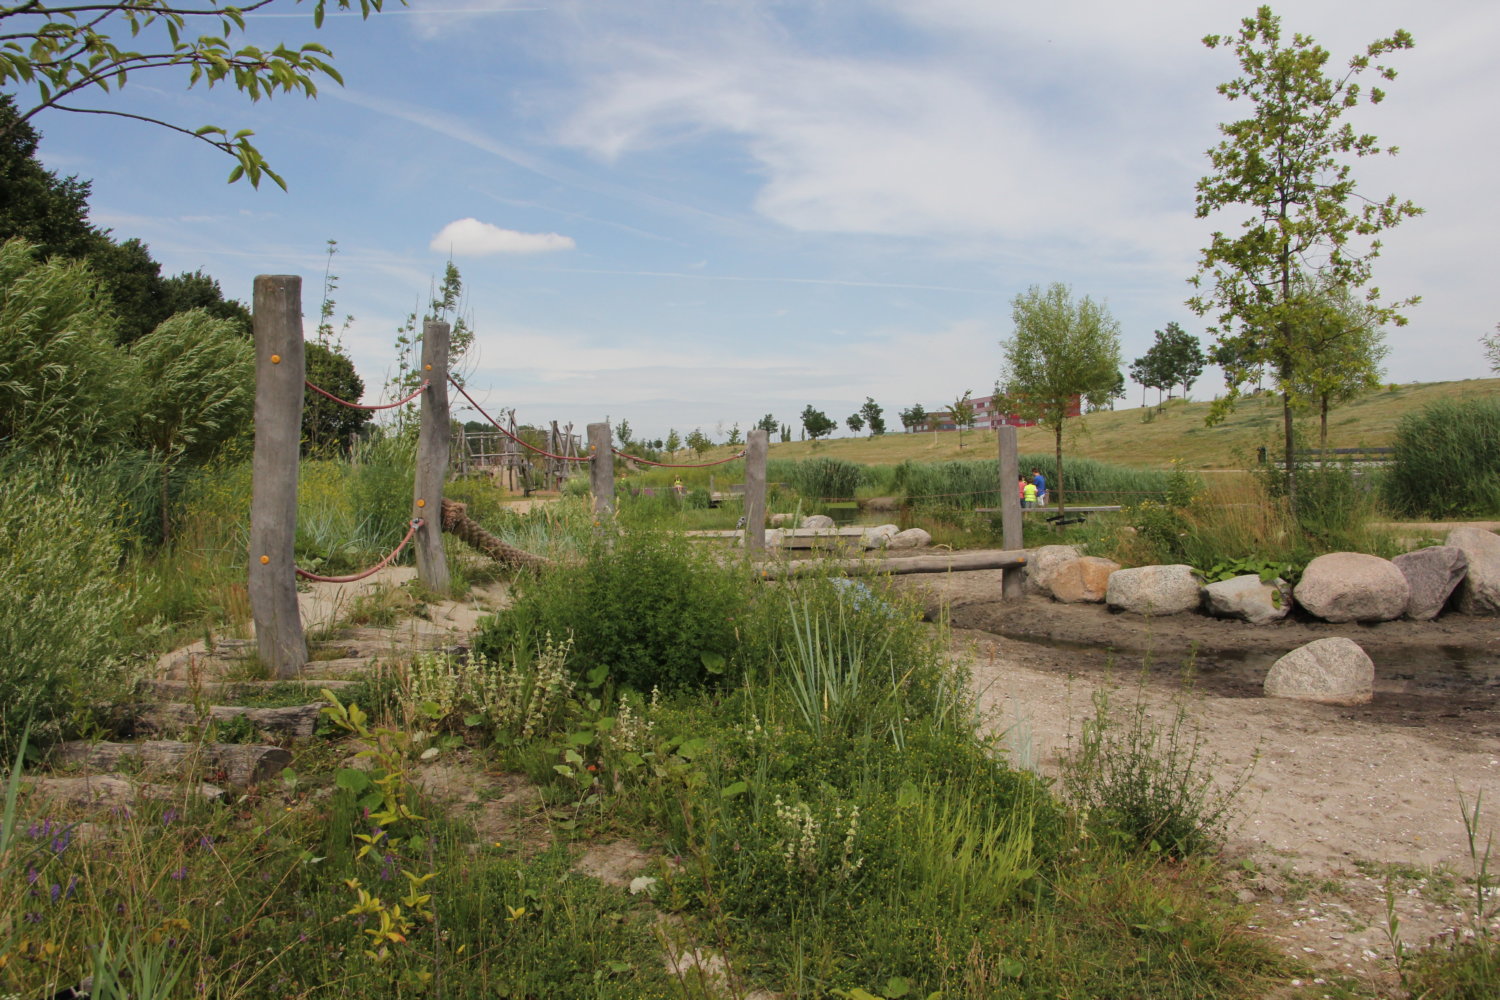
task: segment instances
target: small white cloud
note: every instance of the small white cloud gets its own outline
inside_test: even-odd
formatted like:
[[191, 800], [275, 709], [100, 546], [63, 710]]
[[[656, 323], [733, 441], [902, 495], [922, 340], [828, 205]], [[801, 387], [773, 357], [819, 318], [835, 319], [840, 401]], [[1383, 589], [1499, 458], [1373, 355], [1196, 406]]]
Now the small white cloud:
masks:
[[505, 229], [470, 217], [449, 223], [431, 240], [430, 250], [461, 255], [531, 254], [573, 249], [576, 244], [572, 238], [555, 233], [527, 233]]

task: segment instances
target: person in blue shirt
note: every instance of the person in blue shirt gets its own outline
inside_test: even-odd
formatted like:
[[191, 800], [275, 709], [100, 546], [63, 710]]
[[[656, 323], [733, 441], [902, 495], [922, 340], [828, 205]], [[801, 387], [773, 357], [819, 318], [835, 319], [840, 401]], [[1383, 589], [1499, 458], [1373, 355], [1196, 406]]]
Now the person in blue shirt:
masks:
[[1038, 469], [1034, 468], [1031, 471], [1032, 477], [1032, 481], [1036, 488], [1037, 505], [1044, 506], [1047, 501], [1047, 486], [1045, 477], [1040, 473]]

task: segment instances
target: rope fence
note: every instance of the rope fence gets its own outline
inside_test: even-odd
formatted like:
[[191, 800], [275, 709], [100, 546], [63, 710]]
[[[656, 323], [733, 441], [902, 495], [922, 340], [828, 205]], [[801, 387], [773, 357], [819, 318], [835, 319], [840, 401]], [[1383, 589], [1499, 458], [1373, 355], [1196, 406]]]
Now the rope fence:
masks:
[[359, 581], [371, 576], [383, 569], [399, 556], [401, 552], [419, 529], [425, 524], [425, 519], [417, 518], [410, 521], [408, 531], [396, 548], [373, 566], [359, 573], [343, 576], [325, 576], [316, 574], [298, 567], [294, 570], [297, 577], [311, 581], [329, 583], [350, 583]]
[[529, 443], [519, 436], [512, 433], [502, 425], [476, 402], [467, 392], [464, 387], [450, 376], [449, 381], [477, 412], [505, 436], [526, 448], [544, 457], [562, 461], [583, 462], [589, 461], [589, 456], [571, 456], [552, 453]]
[[329, 399], [346, 407], [366, 411], [377, 411], [395, 408], [405, 404], [421, 395], [430, 386], [430, 380], [424, 380], [421, 386], [404, 398], [388, 404], [370, 405], [356, 403], [345, 400], [305, 379], [303, 380], [306, 387]]
[[742, 451], [729, 457], [711, 462], [694, 464], [678, 464], [658, 462], [632, 455], [618, 449], [611, 449], [615, 455], [636, 463], [662, 468], [675, 468], [688, 469], [712, 467], [743, 459], [747, 453]]

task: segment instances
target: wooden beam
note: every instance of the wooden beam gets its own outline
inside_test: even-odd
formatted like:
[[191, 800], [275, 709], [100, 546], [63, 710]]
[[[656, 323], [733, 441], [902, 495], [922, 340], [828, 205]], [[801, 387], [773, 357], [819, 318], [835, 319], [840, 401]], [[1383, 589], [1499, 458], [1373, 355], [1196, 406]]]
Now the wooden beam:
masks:
[[253, 288], [253, 328], [256, 358], [255, 437], [252, 462], [252, 489], [248, 592], [255, 628], [258, 657], [280, 678], [297, 677], [308, 656], [297, 598], [294, 553], [305, 365], [300, 296], [301, 277], [288, 275], [257, 275]]
[[761, 578], [771, 580], [810, 575], [870, 575], [883, 574], [896, 575], [1002, 569], [1024, 566], [1026, 559], [1025, 550], [998, 550], [896, 558], [795, 560], [781, 563], [765, 563], [760, 568]]
[[746, 550], [757, 554], [765, 549], [765, 526], [767, 493], [766, 470], [769, 438], [768, 431], [763, 428], [749, 430], [746, 438], [744, 506], [744, 536]]
[[441, 518], [443, 489], [451, 431], [447, 387], [450, 328], [446, 322], [426, 321], [423, 332], [421, 376], [430, 383], [423, 392], [415, 467], [414, 496], [411, 518], [422, 518], [424, 523], [413, 539], [419, 578], [428, 589], [439, 594], [446, 594], [451, 583], [443, 546]]

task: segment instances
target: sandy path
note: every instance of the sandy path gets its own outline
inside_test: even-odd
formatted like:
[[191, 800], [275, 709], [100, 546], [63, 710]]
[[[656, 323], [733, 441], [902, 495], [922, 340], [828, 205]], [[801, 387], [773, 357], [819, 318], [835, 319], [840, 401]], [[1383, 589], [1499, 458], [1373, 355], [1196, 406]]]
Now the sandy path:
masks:
[[1185, 704], [1222, 784], [1249, 772], [1226, 849], [1232, 886], [1251, 910], [1248, 925], [1314, 966], [1355, 975], [1381, 989], [1393, 982], [1385, 914], [1388, 889], [1395, 902], [1402, 940], [1412, 947], [1465, 925], [1463, 880], [1473, 873], [1458, 797], [1485, 796], [1484, 830], [1500, 832], [1500, 743], [1492, 707], [1446, 725], [1401, 723], [1399, 715], [1187, 689], [1168, 669], [1145, 677], [1136, 669], [1105, 667], [1103, 659], [974, 630], [954, 629], [955, 648], [970, 662], [980, 707], [991, 727], [1004, 732], [1017, 763], [1033, 762], [1042, 773], [1057, 776], [1061, 756], [1092, 712], [1094, 692], [1107, 688], [1117, 710], [1130, 708], [1141, 697], [1154, 719], [1169, 724], [1179, 704]]

